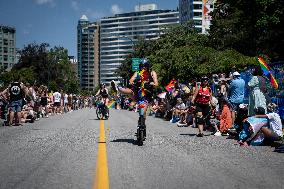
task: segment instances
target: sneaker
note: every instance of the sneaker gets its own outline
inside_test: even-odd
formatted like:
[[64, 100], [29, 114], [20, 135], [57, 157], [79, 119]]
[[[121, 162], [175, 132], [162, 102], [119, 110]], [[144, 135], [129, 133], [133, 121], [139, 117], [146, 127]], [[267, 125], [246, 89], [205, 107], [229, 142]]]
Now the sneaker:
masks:
[[115, 90], [113, 91], [118, 92], [118, 89], [116, 84], [114, 80], [112, 80], [110, 84], [111, 84], [112, 90]]
[[188, 125], [185, 123], [183, 123], [179, 121], [177, 124], [178, 127], [182, 127]]
[[222, 136], [222, 133], [219, 131], [218, 131], [213, 135], [216, 136]]
[[225, 136], [229, 136], [229, 133], [223, 133], [220, 135]]
[[199, 133], [195, 136], [199, 137], [203, 137], [205, 135], [203, 133]]

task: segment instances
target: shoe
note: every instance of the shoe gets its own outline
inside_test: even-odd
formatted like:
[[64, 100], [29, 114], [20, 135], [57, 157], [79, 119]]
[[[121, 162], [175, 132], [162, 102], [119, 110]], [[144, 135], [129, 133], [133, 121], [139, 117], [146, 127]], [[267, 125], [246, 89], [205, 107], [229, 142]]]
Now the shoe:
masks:
[[117, 94], [118, 90], [117, 86], [114, 80], [112, 80], [110, 84], [111, 84], [112, 90], [114, 90]]
[[180, 120], [177, 124], [178, 127], [182, 127], [188, 125], [185, 123], [181, 123]]
[[205, 135], [203, 133], [199, 133], [195, 136], [199, 137], [203, 137]]
[[220, 135], [225, 136], [229, 136], [229, 133], [223, 133]]
[[222, 133], [219, 131], [218, 131], [213, 135], [216, 136], [222, 136]]
[[234, 127], [230, 128], [227, 130], [230, 132], [236, 132], [236, 128]]

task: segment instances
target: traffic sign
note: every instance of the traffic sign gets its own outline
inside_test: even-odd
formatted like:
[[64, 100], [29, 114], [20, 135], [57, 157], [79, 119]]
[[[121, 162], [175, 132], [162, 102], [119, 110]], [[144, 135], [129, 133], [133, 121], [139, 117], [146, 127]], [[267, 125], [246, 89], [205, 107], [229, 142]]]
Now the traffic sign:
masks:
[[132, 72], [139, 71], [139, 67], [140, 61], [142, 59], [138, 58], [132, 58], [132, 71], [134, 71]]

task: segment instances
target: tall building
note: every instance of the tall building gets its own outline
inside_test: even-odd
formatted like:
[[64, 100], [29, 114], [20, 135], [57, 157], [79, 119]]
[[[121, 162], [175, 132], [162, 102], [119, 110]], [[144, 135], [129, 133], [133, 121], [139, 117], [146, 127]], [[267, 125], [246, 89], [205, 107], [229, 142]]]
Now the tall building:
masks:
[[100, 80], [104, 83], [109, 84], [111, 80], [119, 81], [120, 79], [115, 73], [116, 69], [120, 66], [125, 57], [133, 50], [133, 46], [141, 37], [147, 40], [157, 39], [163, 31], [162, 30], [163, 26], [167, 25], [178, 24], [179, 22], [179, 15], [178, 11], [166, 10], [158, 10], [156, 4], [149, 4], [147, 5], [140, 5], [135, 7], [135, 12], [131, 12], [127, 13], [117, 14], [111, 17], [106, 17], [101, 19], [100, 22], [101, 27], [100, 30]]
[[211, 22], [211, 17], [209, 13], [214, 10], [214, 4], [217, 0], [179, 0], [180, 23], [183, 24], [190, 20], [194, 21], [195, 28], [196, 27], [200, 33], [207, 34], [210, 28]]
[[1, 26], [0, 24], [0, 67], [7, 69], [12, 68], [13, 66], [16, 62], [16, 29], [12, 27], [5, 26]]
[[87, 17], [83, 15], [78, 22], [77, 29], [77, 43], [78, 71], [78, 77], [81, 89], [92, 91], [96, 88], [95, 87], [99, 85], [99, 25], [95, 22], [90, 22]]

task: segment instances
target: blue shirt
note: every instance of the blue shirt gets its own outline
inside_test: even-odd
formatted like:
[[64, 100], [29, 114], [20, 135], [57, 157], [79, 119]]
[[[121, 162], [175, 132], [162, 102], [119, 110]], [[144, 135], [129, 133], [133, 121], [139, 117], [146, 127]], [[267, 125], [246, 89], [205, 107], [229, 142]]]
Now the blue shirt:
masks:
[[239, 104], [243, 103], [244, 99], [245, 83], [245, 82], [242, 78], [238, 77], [238, 78], [233, 79], [231, 83], [230, 84], [229, 89], [228, 93], [229, 91], [228, 97], [229, 101], [233, 103]]

